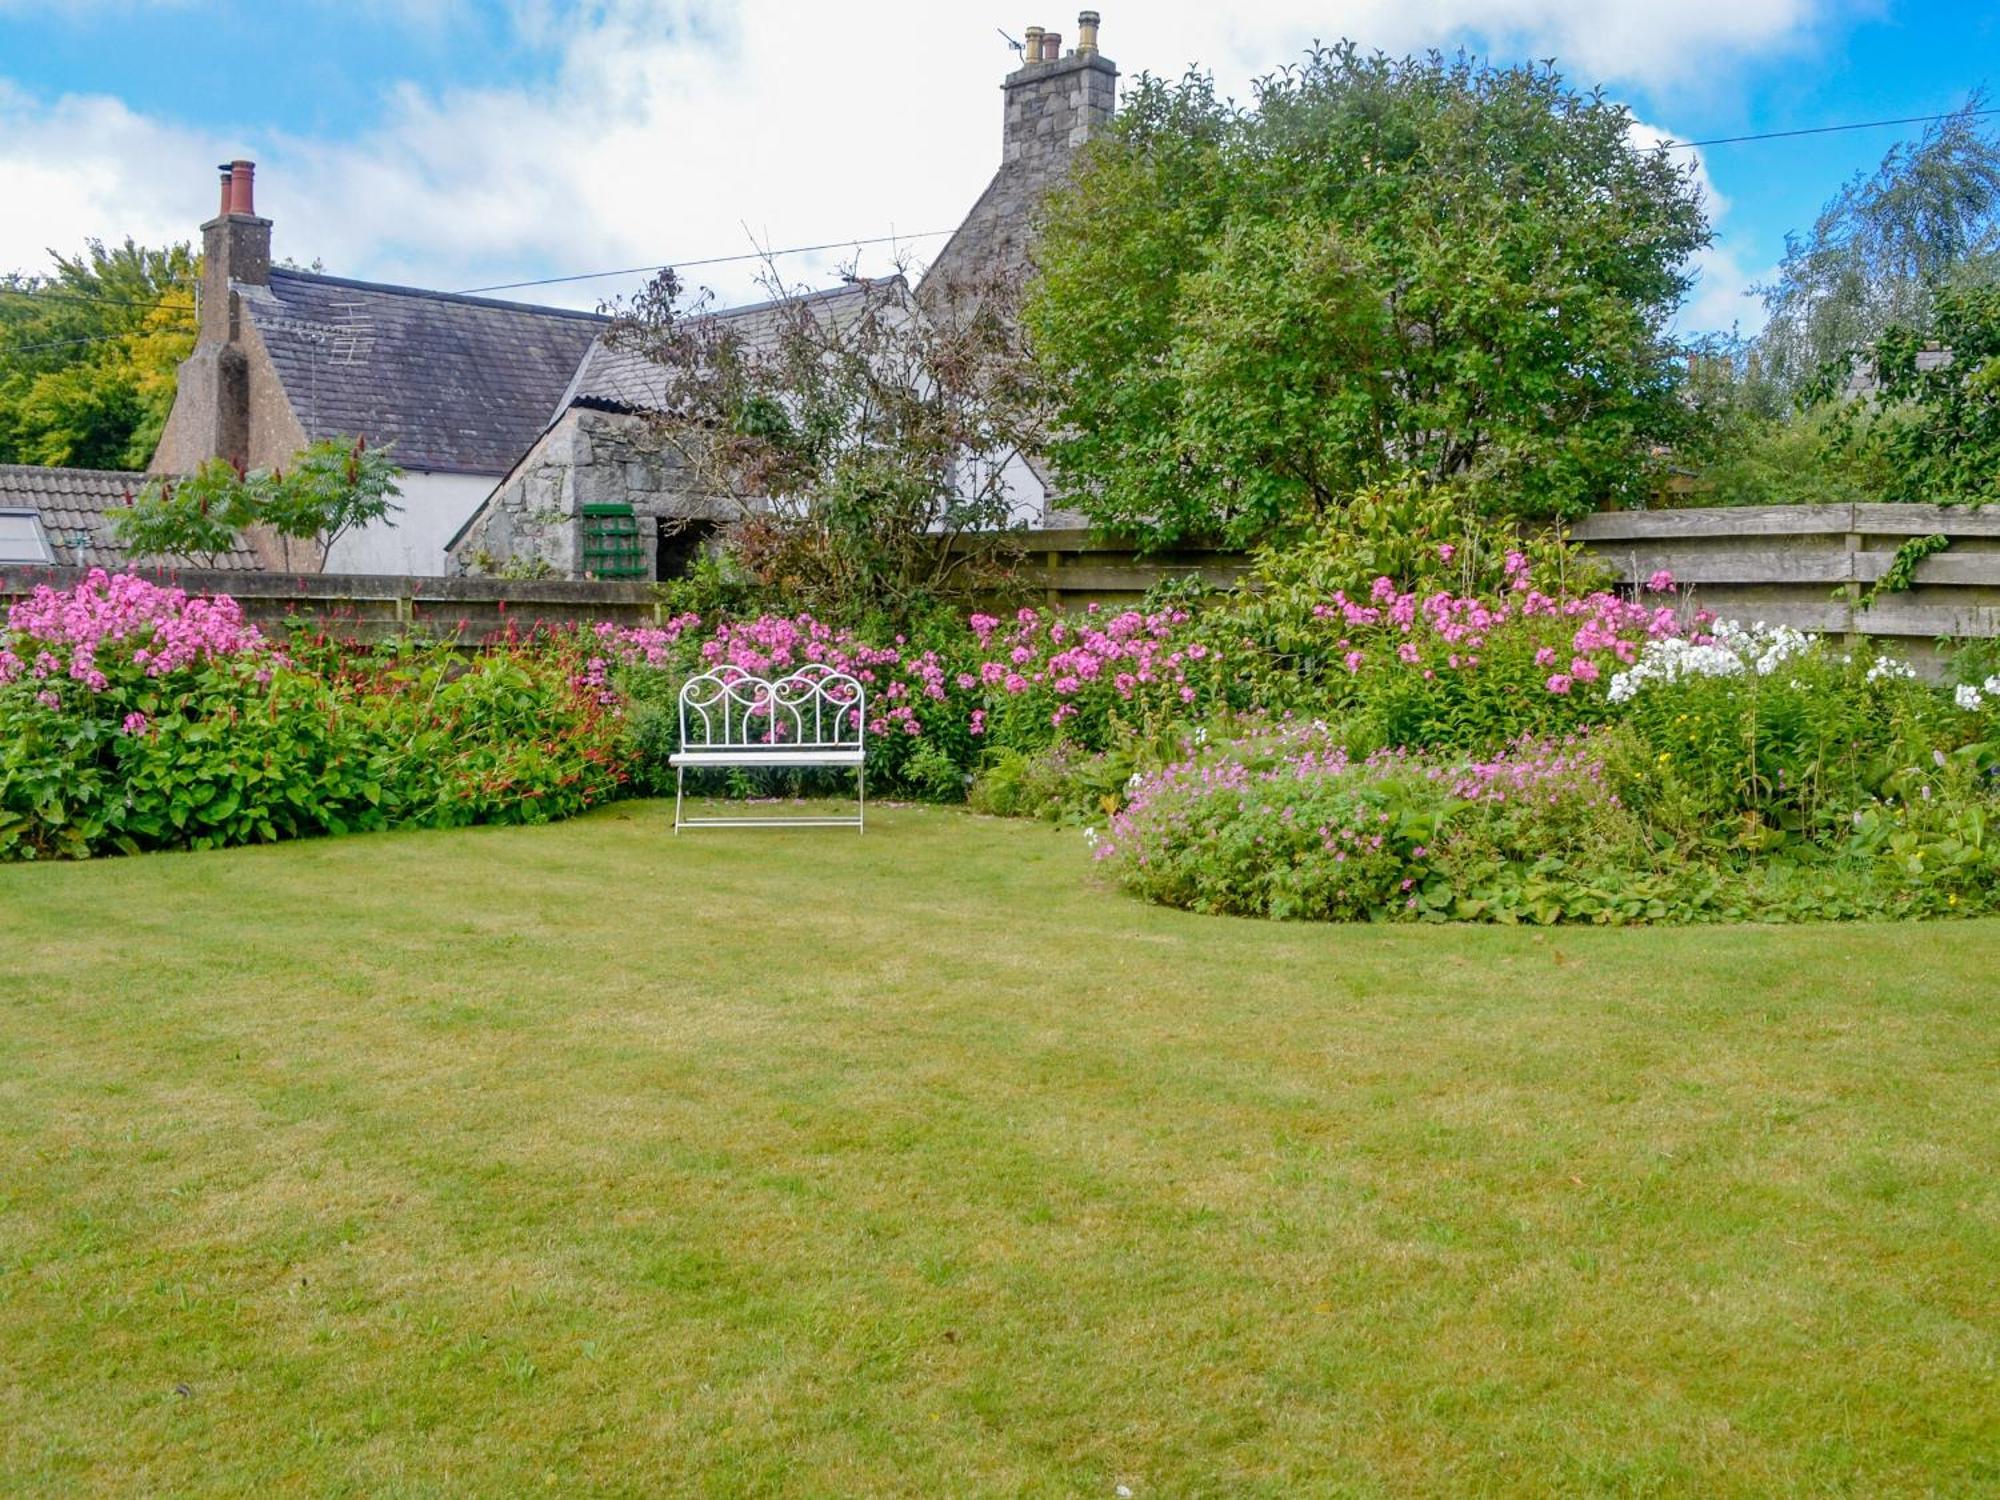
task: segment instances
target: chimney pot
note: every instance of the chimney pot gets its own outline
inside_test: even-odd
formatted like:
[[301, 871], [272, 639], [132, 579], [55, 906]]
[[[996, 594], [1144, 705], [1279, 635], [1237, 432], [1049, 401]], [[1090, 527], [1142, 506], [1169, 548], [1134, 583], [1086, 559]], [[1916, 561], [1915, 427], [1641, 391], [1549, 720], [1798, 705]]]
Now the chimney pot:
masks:
[[1061, 33], [1050, 31], [1043, 34], [1043, 60], [1053, 62], [1060, 59]]
[[237, 158], [230, 165], [230, 187], [228, 209], [229, 213], [250, 216], [255, 216], [254, 199], [254, 162]]
[[1041, 61], [1043, 56], [1042, 47], [1044, 28], [1038, 25], [1027, 26], [1024, 34], [1025, 42], [1023, 57], [1025, 63], [1035, 63]]
[[222, 163], [219, 168], [220, 174], [220, 204], [217, 212], [219, 217], [227, 215], [231, 209], [232, 167], [231, 163]]
[[1094, 10], [1083, 10], [1078, 17], [1076, 54], [1080, 56], [1095, 55], [1098, 51], [1098, 30], [1100, 23], [1100, 14]]

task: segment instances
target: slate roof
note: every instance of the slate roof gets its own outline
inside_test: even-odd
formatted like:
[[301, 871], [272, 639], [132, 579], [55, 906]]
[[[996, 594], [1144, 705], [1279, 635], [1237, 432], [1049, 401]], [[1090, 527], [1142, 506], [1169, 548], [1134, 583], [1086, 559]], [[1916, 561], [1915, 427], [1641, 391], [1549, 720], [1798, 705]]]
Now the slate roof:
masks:
[[[127, 496], [137, 492], [149, 476], [130, 472], [0, 464], [0, 508], [17, 507], [37, 509], [59, 565], [116, 568], [133, 560], [117, 543], [110, 528], [108, 512], [124, 506]], [[239, 542], [223, 562], [225, 567], [254, 570], [262, 567], [255, 554]]]
[[507, 472], [544, 430], [552, 408], [607, 320], [595, 314], [378, 284], [273, 268], [269, 287], [235, 286], [268, 352], [308, 441], [355, 433], [394, 446], [394, 459], [404, 469], [493, 475]]
[[[561, 396], [545, 417], [545, 425], [552, 425], [570, 407], [579, 403], [631, 411], [657, 410], [665, 400], [666, 370], [640, 353], [607, 345], [601, 335], [593, 339]], [[783, 310], [805, 303], [834, 319], [860, 314], [868, 305], [872, 292], [880, 293], [889, 283], [858, 282], [819, 292], [706, 314], [705, 319], [726, 325], [750, 350], [766, 350], [775, 343]]]

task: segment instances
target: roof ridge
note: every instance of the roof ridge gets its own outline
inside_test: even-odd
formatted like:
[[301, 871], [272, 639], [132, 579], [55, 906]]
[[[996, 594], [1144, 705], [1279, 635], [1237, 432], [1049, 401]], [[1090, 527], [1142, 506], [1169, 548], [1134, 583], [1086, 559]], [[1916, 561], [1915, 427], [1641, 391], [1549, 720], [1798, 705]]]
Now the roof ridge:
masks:
[[308, 281], [326, 285], [477, 307], [558, 317], [600, 324], [609, 324], [611, 318], [599, 313], [498, 299], [341, 277], [283, 267], [272, 267], [270, 273], [273, 280], [280, 278], [296, 281]]
[[105, 470], [63, 465], [43, 465], [0, 463], [0, 475], [62, 475], [121, 481], [137, 481], [142, 483], [154, 476], [146, 471], [132, 470]]

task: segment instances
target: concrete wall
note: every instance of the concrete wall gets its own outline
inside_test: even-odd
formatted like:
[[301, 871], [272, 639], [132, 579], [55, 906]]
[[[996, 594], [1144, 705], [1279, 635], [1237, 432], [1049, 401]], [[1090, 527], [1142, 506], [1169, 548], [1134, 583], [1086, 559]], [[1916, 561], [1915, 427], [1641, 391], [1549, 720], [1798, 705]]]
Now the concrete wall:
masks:
[[401, 481], [400, 511], [388, 522], [337, 538], [326, 565], [329, 572], [440, 578], [452, 570], [445, 545], [493, 490], [495, 476], [408, 471]]

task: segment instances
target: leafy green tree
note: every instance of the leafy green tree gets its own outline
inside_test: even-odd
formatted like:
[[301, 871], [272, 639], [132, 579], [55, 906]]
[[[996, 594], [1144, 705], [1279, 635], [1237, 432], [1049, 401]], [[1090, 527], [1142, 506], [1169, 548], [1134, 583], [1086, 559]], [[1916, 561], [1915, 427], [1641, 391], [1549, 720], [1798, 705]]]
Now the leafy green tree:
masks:
[[1937, 504], [1989, 504], [2000, 500], [2000, 283], [1938, 290], [1922, 326], [1890, 325], [1874, 342], [1877, 389], [1874, 402], [1847, 402], [1842, 417], [1880, 447], [1885, 463], [1884, 500]]
[[1139, 79], [1113, 128], [1084, 152], [1069, 186], [1047, 203], [1027, 321], [1035, 349], [1057, 393], [1062, 431], [1052, 458], [1076, 501], [1098, 521], [1160, 542], [1207, 533], [1243, 543], [1310, 527], [1362, 486], [1403, 473], [1466, 481], [1522, 515], [1565, 515], [1640, 489], [1653, 450], [1689, 424], [1666, 324], [1689, 287], [1688, 257], [1710, 239], [1690, 167], [1632, 142], [1630, 112], [1594, 94], [1577, 94], [1549, 66], [1494, 68], [1463, 57], [1392, 59], [1340, 44], [1260, 82], [1252, 109], [1218, 99], [1209, 78]]
[[198, 259], [186, 243], [155, 250], [128, 241], [110, 249], [93, 240], [79, 256], [54, 255], [54, 271], [42, 277], [0, 277], [0, 462], [142, 470], [149, 460], [171, 407], [177, 368], [194, 343], [194, 290], [199, 274]]
[[221, 459], [212, 460], [185, 478], [161, 477], [148, 482], [111, 521], [120, 545], [135, 556], [179, 558], [210, 566], [218, 565], [247, 530], [261, 526], [287, 542], [308, 543], [321, 569], [334, 542], [349, 531], [383, 520], [394, 512], [400, 474], [386, 448], [370, 448], [362, 438], [332, 438], [302, 449], [290, 470], [244, 471]]
[[1786, 389], [1802, 389], [1831, 361], [1845, 374], [1848, 360], [1891, 326], [1920, 327], [1942, 290], [1992, 281], [2000, 272], [2000, 140], [1975, 117], [1986, 101], [1975, 93], [1960, 112], [1927, 128], [1919, 140], [1894, 146], [1871, 177], [1858, 174], [1826, 204], [1808, 235], [1790, 237], [1777, 281], [1762, 290], [1771, 317], [1758, 343], [1766, 371]]
[[1879, 439], [1886, 426], [1874, 409], [1846, 410], [1840, 403], [1826, 402], [1799, 407], [1791, 394], [1768, 375], [1757, 342], [1730, 335], [1705, 338], [1691, 355], [1685, 397], [1702, 417], [1697, 429], [1672, 457], [1693, 483], [1672, 493], [1672, 503], [1723, 506], [1811, 503], [1875, 502], [1883, 498], [1891, 476]]
[[242, 536], [242, 532], [260, 519], [262, 477], [253, 480], [227, 461], [217, 457], [185, 477], [164, 476], [148, 481], [111, 520], [113, 532], [121, 547], [137, 558], [178, 558], [209, 567], [220, 566]]

